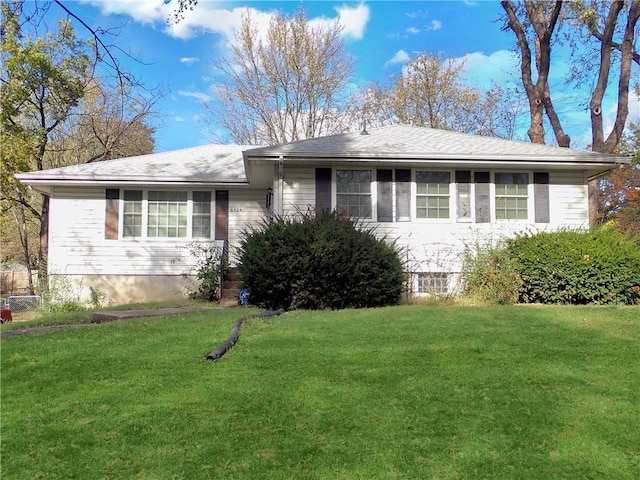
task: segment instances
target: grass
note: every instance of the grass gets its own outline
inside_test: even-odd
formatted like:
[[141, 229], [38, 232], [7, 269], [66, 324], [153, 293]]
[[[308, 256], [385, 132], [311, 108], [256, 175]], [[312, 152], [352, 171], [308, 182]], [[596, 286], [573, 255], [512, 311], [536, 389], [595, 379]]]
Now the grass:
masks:
[[203, 357], [228, 336], [233, 321], [252, 310], [223, 310], [162, 318], [139, 319], [2, 339], [2, 479], [205, 479], [638, 479], [640, 472], [640, 310], [636, 307], [445, 307], [405, 306], [379, 309], [324, 312], [290, 312], [276, 318], [250, 320], [243, 326], [239, 343], [219, 361], [207, 364]]

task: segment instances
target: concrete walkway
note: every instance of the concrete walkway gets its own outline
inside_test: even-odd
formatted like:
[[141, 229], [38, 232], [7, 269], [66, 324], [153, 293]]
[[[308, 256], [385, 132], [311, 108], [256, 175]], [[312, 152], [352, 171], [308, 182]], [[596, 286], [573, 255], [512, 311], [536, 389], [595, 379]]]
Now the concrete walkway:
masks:
[[102, 311], [91, 314], [91, 323], [82, 323], [45, 326], [6, 330], [0, 332], [0, 337], [24, 335], [25, 334], [45, 332], [58, 329], [69, 328], [83, 327], [105, 322], [119, 320], [146, 317], [163, 316], [188, 313], [212, 311], [218, 308], [198, 307], [169, 307], [167, 308], [148, 309], [113, 311]]
[[168, 308], [146, 309], [137, 310], [107, 311], [96, 312], [91, 315], [91, 323], [99, 323], [118, 320], [145, 317], [162, 316], [179, 314], [184, 313], [189, 313], [209, 311], [213, 310], [216, 308], [200, 307], [166, 307]]

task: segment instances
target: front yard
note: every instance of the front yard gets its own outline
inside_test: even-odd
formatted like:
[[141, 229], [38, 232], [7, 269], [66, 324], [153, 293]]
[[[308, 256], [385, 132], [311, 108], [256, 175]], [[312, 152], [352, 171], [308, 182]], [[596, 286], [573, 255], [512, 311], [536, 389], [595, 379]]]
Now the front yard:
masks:
[[254, 310], [222, 310], [159, 318], [145, 318], [1, 339], [2, 479], [207, 479], [528, 479], [635, 479], [640, 478], [640, 307], [442, 307], [402, 306], [381, 309], [286, 313], [281, 316], [244, 322], [238, 344], [217, 362], [207, 363], [203, 358], [228, 336], [234, 320]]

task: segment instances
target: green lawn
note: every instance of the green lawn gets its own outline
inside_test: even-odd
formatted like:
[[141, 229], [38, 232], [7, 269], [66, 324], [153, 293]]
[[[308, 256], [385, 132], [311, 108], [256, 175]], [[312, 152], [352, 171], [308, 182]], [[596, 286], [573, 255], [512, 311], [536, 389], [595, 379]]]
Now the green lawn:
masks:
[[243, 326], [239, 343], [219, 361], [208, 364], [203, 357], [227, 337], [235, 319], [255, 310], [223, 310], [172, 317], [131, 320], [1, 339], [1, 479], [378, 479], [640, 479], [640, 307], [442, 307], [404, 306], [374, 310], [311, 312], [291, 312], [278, 317], [250, 320]]

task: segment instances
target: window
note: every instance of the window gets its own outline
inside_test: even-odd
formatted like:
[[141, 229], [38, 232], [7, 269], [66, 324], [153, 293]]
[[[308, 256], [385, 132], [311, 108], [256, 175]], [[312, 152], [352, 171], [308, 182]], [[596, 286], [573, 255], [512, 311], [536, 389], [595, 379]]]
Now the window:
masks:
[[377, 187], [376, 191], [377, 203], [377, 222], [389, 222], [393, 221], [393, 171], [385, 169], [378, 169], [376, 173]]
[[336, 170], [337, 198], [337, 210], [351, 217], [358, 218], [372, 218], [372, 203], [371, 190], [372, 172], [368, 170]]
[[191, 193], [187, 191], [158, 191], [124, 190], [122, 197], [122, 238], [212, 238], [212, 193], [208, 191], [196, 191]]
[[406, 221], [410, 221], [411, 185], [411, 170], [405, 169], [377, 169], [376, 176], [377, 183], [376, 196], [376, 205], [377, 219], [379, 222]]
[[450, 206], [450, 172], [440, 172], [418, 171], [416, 174], [416, 214], [417, 218], [437, 219], [448, 219]]
[[456, 209], [458, 222], [470, 222], [472, 218], [471, 215], [471, 171], [456, 171], [455, 174], [456, 188], [457, 202]]
[[395, 172], [395, 183], [396, 193], [395, 197], [396, 203], [396, 222], [411, 221], [410, 213], [411, 209], [411, 170], [407, 169], [397, 169]]
[[125, 190], [123, 194], [124, 203], [123, 212], [123, 237], [138, 237], [142, 236], [142, 221], [143, 213], [142, 208], [143, 192], [139, 190], [132, 191], [130, 190]]
[[201, 192], [195, 191], [193, 194], [193, 205], [192, 228], [192, 238], [211, 238], [211, 192]]
[[187, 236], [187, 192], [151, 191], [148, 194], [148, 218], [147, 237], [182, 238]]
[[495, 173], [495, 212], [496, 220], [524, 220], [528, 219], [528, 191], [529, 177], [528, 173]]
[[444, 272], [422, 272], [417, 274], [417, 293], [426, 293], [434, 295], [443, 295], [448, 293], [449, 274]]

